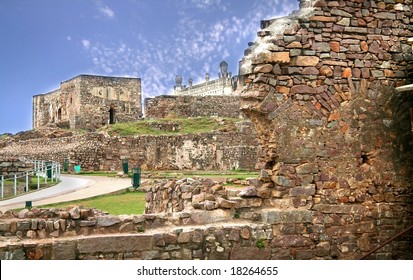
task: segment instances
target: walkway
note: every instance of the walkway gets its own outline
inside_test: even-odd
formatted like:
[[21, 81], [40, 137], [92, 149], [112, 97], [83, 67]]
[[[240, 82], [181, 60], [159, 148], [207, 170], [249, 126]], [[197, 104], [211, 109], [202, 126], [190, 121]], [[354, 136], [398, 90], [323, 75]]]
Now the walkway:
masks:
[[61, 175], [61, 182], [55, 186], [37, 191], [28, 194], [5, 200], [0, 201], [0, 211], [4, 212], [11, 209], [20, 208], [25, 208], [25, 201], [32, 201], [32, 206], [39, 206], [47, 204], [64, 202], [97, 196], [118, 191], [127, 188], [131, 186], [131, 178], [117, 178], [98, 176], [85, 176], [65, 175]]

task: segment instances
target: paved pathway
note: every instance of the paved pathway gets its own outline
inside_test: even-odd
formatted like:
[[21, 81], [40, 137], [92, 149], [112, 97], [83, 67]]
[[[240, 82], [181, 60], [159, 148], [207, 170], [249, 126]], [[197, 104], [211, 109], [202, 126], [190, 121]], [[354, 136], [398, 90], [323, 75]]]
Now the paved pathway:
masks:
[[131, 178], [117, 178], [98, 176], [89, 176], [61, 175], [61, 182], [55, 186], [6, 200], [0, 201], [0, 211], [4, 212], [7, 210], [18, 208], [25, 208], [25, 201], [32, 201], [32, 206], [39, 206], [47, 204], [76, 200], [105, 194], [125, 189], [131, 186]]

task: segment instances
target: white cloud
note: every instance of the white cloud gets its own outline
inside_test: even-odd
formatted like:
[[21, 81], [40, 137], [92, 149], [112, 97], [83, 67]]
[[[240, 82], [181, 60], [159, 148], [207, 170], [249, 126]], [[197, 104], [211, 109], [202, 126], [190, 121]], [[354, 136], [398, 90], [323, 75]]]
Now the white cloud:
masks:
[[99, 13], [105, 17], [105, 18], [109, 19], [113, 19], [115, 17], [115, 13], [114, 12], [110, 7], [106, 5], [100, 0], [96, 0], [95, 2], [99, 12], [101, 12]]
[[[183, 9], [179, 10], [180, 19], [174, 37], [147, 37], [143, 34], [134, 35], [138, 43], [119, 41], [105, 44], [93, 41], [93, 45], [88, 39], [82, 40], [82, 45], [89, 53], [95, 67], [96, 74], [106, 74], [124, 76], [133, 76], [142, 78], [142, 90], [145, 98], [163, 94], [168, 94], [173, 90], [175, 75], [179, 74], [183, 76], [185, 83], [190, 76], [195, 81], [203, 80], [206, 72], [210, 73], [212, 79], [217, 76], [220, 61], [236, 56], [235, 60], [240, 59], [244, 50], [248, 47], [246, 42], [253, 41], [259, 28], [260, 20], [290, 14], [297, 5], [287, 0], [272, 1], [266, 0], [264, 5], [264, 1], [257, 1], [249, 12], [243, 16], [231, 16], [215, 20], [211, 22], [202, 20], [194, 15], [188, 10]], [[205, 9], [221, 4], [221, 0], [185, 0], [186, 4], [190, 3], [201, 9]], [[237, 65], [230, 65], [230, 71], [236, 71]]]
[[114, 18], [115, 14], [114, 14], [113, 10], [111, 10], [108, 6], [104, 6], [99, 8], [100, 12], [106, 17], [111, 19]]
[[227, 5], [226, 3], [222, 3], [221, 0], [188, 0], [183, 2], [187, 4], [187, 5], [196, 7], [196, 8], [204, 10], [211, 9], [219, 9], [223, 11], [226, 11], [227, 9]]
[[90, 41], [86, 39], [83, 39], [81, 42], [83, 46], [85, 49], [89, 49], [91, 45]]
[[69, 42], [70, 41], [72, 40], [71, 36], [67, 36], [66, 38]]

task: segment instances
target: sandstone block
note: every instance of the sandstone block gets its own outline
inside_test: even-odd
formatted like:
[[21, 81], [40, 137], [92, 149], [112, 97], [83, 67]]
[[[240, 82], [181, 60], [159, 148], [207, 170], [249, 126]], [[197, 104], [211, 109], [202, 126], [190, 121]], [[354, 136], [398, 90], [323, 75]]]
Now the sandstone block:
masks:
[[231, 201], [237, 202], [237, 205], [235, 207], [236, 209], [241, 208], [256, 207], [260, 207], [262, 204], [262, 199], [257, 197], [251, 197], [249, 198], [238, 198], [240, 199], [232, 198]]
[[315, 67], [305, 67], [302, 72], [302, 74], [307, 75], [317, 75], [319, 74], [319, 70]]
[[294, 181], [284, 176], [272, 176], [271, 178], [273, 182], [277, 185], [285, 187], [291, 187], [295, 186], [295, 185]]
[[[319, 62], [320, 58], [316, 56], [297, 56], [292, 59], [292, 63], [290, 63], [294, 66], [316, 66]], [[328, 47], [329, 49], [329, 46]]]
[[320, 75], [325, 75], [323, 76], [331, 77], [333, 74], [333, 70], [331, 69], [332, 68], [326, 65], [323, 65], [320, 69]]
[[347, 78], [352, 77], [352, 72], [351, 68], [345, 68], [342, 74], [343, 79], [344, 78]]
[[276, 63], [285, 64], [290, 62], [290, 52], [271, 52], [267, 57], [267, 62]]
[[220, 208], [229, 209], [234, 208], [237, 204], [237, 202], [224, 199], [220, 197], [217, 198], [218, 206]]
[[311, 186], [301, 187], [295, 187], [291, 189], [290, 190], [290, 196], [294, 197], [299, 196], [310, 196], [315, 195], [316, 190], [315, 189], [315, 185], [309, 185]]
[[304, 174], [317, 173], [319, 171], [318, 164], [316, 163], [305, 163], [296, 167], [296, 170], [297, 174]]
[[336, 22], [337, 20], [337, 18], [335, 17], [319, 16], [313, 16], [309, 19], [313, 21], [314, 21], [318, 22], [316, 21], [327, 22]]
[[177, 238], [178, 238], [176, 234], [172, 233], [166, 233], [164, 237], [166, 245], [167, 244], [176, 244], [177, 240]]
[[263, 64], [265, 65], [260, 65], [255, 67], [254, 69], [254, 73], [268, 73], [272, 71], [273, 69], [273, 65], [271, 64]]
[[242, 228], [240, 232], [240, 235], [242, 239], [246, 240], [250, 239], [251, 235], [251, 233], [250, 229], [246, 228]]
[[304, 85], [294, 85], [296, 86], [292, 86], [290, 92], [292, 94], [316, 94], [317, 92], [316, 88], [310, 86]]

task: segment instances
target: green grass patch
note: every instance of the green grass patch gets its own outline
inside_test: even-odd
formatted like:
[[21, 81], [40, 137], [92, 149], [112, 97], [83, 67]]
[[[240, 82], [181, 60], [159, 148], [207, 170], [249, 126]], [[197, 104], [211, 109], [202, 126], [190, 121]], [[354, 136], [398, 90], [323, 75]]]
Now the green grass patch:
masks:
[[157, 136], [158, 135], [175, 135], [196, 134], [217, 131], [235, 131], [235, 122], [239, 121], [239, 119], [221, 118], [214, 118], [200, 117], [198, 118], [185, 118], [167, 119], [145, 120], [128, 123], [118, 123], [110, 125], [108, 128], [103, 128], [112, 136], [128, 136], [151, 135]]
[[111, 177], [117, 177], [117, 172], [113, 171], [82, 171], [78, 173], [75, 174], [77, 175], [94, 176]]
[[[47, 179], [47, 183], [43, 177], [39, 177], [39, 179], [35, 176], [30, 176], [30, 180], [28, 185], [30, 190], [35, 189], [37, 189], [38, 184], [38, 180], [41, 188], [48, 187], [56, 185], [56, 184], [60, 182], [55, 180], [51, 183], [51, 179]], [[14, 186], [14, 180], [13, 178], [9, 178], [4, 180], [4, 186], [7, 187]], [[26, 179], [24, 178], [18, 178], [16, 181], [17, 185], [20, 186], [25, 185]]]
[[119, 194], [108, 195], [104, 195], [91, 198], [67, 202], [63, 203], [59, 203], [46, 205], [42, 205], [41, 208], [54, 208], [63, 209], [78, 205], [87, 208], [95, 208], [100, 210], [105, 211], [113, 215], [120, 215], [125, 214], [129, 215], [134, 214], [143, 214], [144, 212], [146, 202], [145, 199], [145, 193], [136, 191], [132, 192], [131, 191], [127, 191]]

